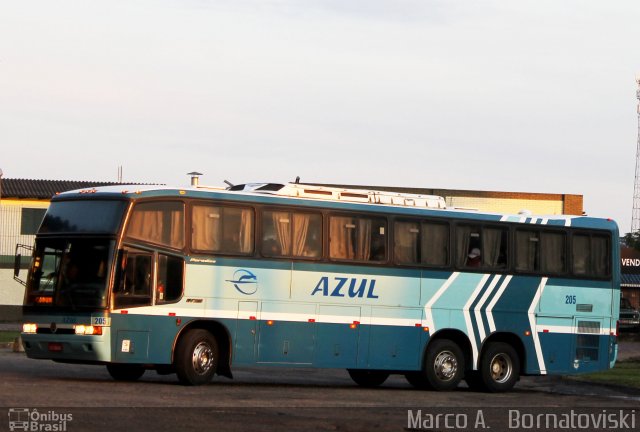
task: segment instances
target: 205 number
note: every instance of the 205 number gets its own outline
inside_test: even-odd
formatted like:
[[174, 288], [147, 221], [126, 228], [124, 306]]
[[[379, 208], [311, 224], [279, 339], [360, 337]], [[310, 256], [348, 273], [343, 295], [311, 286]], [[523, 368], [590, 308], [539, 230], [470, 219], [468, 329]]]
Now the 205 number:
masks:
[[565, 304], [576, 304], [577, 301], [576, 296], [577, 295], [566, 295], [565, 298]]

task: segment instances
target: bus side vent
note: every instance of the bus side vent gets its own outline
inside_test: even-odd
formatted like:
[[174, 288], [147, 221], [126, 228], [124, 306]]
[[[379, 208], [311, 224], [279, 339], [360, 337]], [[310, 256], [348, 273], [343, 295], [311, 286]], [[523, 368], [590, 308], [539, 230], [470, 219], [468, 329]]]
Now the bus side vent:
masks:
[[578, 321], [578, 333], [576, 341], [576, 359], [585, 362], [594, 362], [598, 361], [599, 351], [600, 322], [596, 321]]
[[578, 321], [578, 333], [587, 334], [600, 334], [600, 322], [596, 321]]
[[593, 305], [591, 304], [577, 304], [576, 307], [576, 311], [579, 312], [592, 312], [593, 310]]

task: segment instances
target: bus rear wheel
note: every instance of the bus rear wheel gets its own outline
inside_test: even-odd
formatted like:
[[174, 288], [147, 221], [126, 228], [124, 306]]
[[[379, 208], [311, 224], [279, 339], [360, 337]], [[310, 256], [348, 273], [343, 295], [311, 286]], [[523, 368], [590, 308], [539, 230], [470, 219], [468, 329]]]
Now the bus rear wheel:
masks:
[[179, 339], [176, 349], [175, 358], [175, 366], [177, 375], [180, 382], [185, 385], [202, 385], [210, 382], [217, 370], [219, 362], [219, 353], [218, 344], [214, 336], [206, 330], [198, 329], [194, 329], [189, 331]]
[[504, 392], [512, 389], [519, 378], [520, 368], [519, 358], [513, 347], [505, 343], [499, 342], [494, 342], [489, 344], [482, 354], [480, 365], [480, 377], [483, 388], [490, 392]]
[[375, 387], [379, 386], [384, 383], [389, 376], [389, 373], [382, 371], [371, 370], [355, 369], [348, 369], [347, 371], [354, 382], [359, 385], [363, 387]]
[[108, 372], [113, 379], [117, 381], [136, 381], [145, 373], [145, 369], [141, 365], [131, 364], [121, 364], [113, 363], [106, 366]]
[[439, 339], [432, 342], [427, 349], [423, 372], [424, 378], [418, 381], [434, 390], [441, 391], [446, 391], [455, 389], [461, 381], [464, 374], [465, 367], [464, 356], [462, 351], [456, 343], [447, 339]]

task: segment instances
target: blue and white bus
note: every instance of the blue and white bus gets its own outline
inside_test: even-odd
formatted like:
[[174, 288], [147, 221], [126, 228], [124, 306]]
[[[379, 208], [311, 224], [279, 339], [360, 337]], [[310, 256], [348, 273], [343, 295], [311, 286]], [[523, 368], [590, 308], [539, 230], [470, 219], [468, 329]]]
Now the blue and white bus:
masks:
[[358, 385], [378, 386], [391, 374], [403, 374], [414, 387], [451, 391], [464, 379], [470, 387], [494, 392], [510, 390], [522, 375], [573, 374], [613, 368], [617, 354], [617, 322], [620, 302], [618, 230], [614, 221], [581, 216], [553, 216], [500, 215], [445, 208], [443, 198], [362, 190], [346, 190], [299, 184], [247, 184], [226, 189], [195, 186], [186, 188], [118, 186], [68, 192], [54, 197], [38, 232], [26, 286], [22, 339], [28, 358], [104, 365], [116, 380], [136, 380], [148, 369], [163, 374], [176, 373], [180, 382], [190, 385], [207, 384], [215, 374], [232, 377], [233, 367], [264, 366], [344, 368]]

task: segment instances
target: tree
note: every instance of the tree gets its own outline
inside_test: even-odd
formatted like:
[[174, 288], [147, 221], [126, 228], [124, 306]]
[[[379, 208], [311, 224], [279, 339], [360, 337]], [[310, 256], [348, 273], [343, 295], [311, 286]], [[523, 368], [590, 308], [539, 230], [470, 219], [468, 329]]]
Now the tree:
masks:
[[634, 249], [640, 251], [640, 231], [636, 231], [634, 232], [625, 234], [623, 238], [624, 244], [629, 247]]

